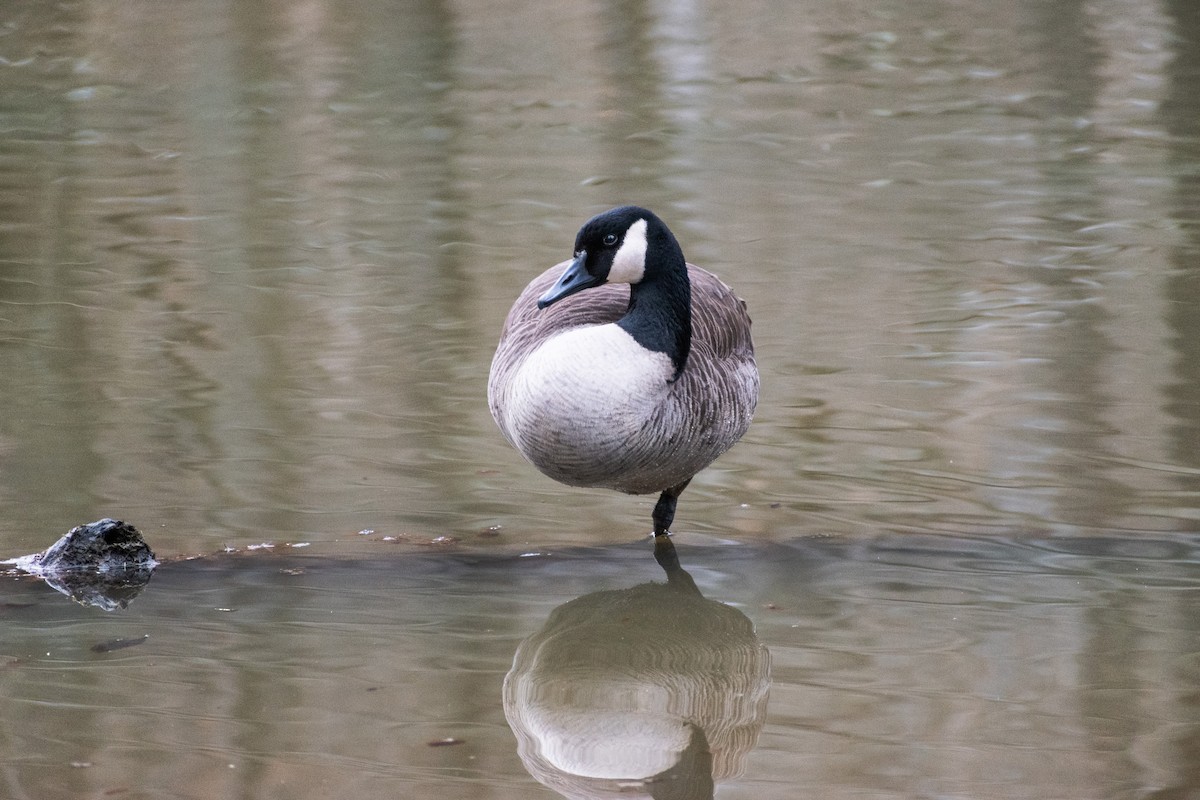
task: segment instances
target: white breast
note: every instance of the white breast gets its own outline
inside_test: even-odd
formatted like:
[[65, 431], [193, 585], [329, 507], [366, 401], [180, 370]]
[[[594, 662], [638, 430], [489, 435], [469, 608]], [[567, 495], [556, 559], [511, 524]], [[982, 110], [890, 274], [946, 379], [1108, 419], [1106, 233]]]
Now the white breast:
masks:
[[[542, 471], [563, 483], [584, 486], [605, 486], [629, 491], [626, 482], [658, 444], [644, 441], [660, 414], [670, 389], [673, 366], [667, 355], [647, 350], [616, 324], [575, 328], [553, 336], [530, 353], [512, 377], [504, 402], [501, 425], [516, 448]], [[669, 433], [657, 429], [653, 434]]]

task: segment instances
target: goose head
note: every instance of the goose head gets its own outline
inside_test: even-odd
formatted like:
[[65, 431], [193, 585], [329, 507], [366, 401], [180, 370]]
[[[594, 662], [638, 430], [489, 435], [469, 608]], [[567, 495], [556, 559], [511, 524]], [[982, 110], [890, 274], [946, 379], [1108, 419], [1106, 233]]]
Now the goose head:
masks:
[[576, 237], [572, 261], [552, 288], [538, 299], [538, 308], [543, 309], [575, 293], [607, 283], [625, 283], [635, 287], [654, 281], [664, 274], [674, 272], [686, 278], [686, 268], [682, 252], [676, 240], [664, 223], [650, 211], [636, 206], [623, 206], [598, 214], [583, 224]]
[[629, 305], [624, 316], [615, 323], [648, 351], [665, 353], [670, 359], [674, 368], [668, 382], [674, 382], [685, 367], [691, 347], [691, 292], [687, 265], [680, 245], [668, 227], [652, 212], [638, 206], [621, 206], [602, 213], [585, 222], [576, 236], [573, 259], [558, 280], [537, 302], [538, 309], [543, 309], [578, 292], [607, 283], [630, 284]]

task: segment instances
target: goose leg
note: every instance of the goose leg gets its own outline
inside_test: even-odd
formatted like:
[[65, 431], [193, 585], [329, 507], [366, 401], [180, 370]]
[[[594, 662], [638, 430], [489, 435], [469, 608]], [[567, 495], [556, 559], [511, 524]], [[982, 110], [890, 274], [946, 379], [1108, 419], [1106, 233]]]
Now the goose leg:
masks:
[[690, 481], [690, 479], [662, 492], [652, 514], [655, 537], [669, 535], [669, 529], [674, 517], [678, 498]]

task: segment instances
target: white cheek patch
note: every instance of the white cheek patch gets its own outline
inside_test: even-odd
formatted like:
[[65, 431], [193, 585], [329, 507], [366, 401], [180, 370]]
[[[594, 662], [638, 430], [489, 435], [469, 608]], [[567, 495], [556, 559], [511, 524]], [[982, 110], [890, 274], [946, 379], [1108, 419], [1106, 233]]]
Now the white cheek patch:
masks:
[[647, 245], [647, 223], [645, 219], [639, 219], [631, 225], [625, 235], [621, 246], [614, 257], [608, 277], [608, 282], [634, 284], [640, 282], [644, 274]]

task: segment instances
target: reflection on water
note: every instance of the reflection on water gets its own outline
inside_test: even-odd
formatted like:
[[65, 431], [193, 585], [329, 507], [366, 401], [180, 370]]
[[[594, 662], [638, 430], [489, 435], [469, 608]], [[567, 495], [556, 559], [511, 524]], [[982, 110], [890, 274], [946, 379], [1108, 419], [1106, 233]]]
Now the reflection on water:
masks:
[[[610, 775], [633, 753], [629, 789], [694, 791], [710, 753], [712, 774], [728, 776], [714, 791], [723, 800], [949, 797], [1064, 798], [1189, 797], [1200, 785], [1200, 597], [1200, 541], [1195, 537], [1020, 539], [893, 534], [864, 541], [825, 536], [769, 545], [697, 547], [683, 535], [676, 544], [699, 593], [663, 581], [644, 543], [525, 557], [444, 553], [404, 554], [381, 542], [374, 558], [340, 559], [317, 544], [302, 551], [258, 551], [162, 565], [138, 601], [112, 614], [73, 604], [40, 584], [0, 582], [0, 784], [14, 800], [108, 796], [148, 798], [463, 798], [467, 800], [549, 800], [613, 783], [578, 773]], [[605, 739], [604, 731], [625, 730], [635, 714], [647, 723], [622, 743]], [[767, 649], [771, 657], [770, 703], [762, 723]]]
[[[752, 312], [764, 393], [744, 442], [694, 481], [676, 526], [683, 542], [739, 545], [688, 550], [685, 561], [704, 599], [674, 600], [694, 610], [725, 604], [748, 617], [772, 657], [771, 709], [742, 775], [715, 787], [724, 799], [819, 797], [1189, 797], [1199, 788], [1197, 536], [1200, 493], [1200, 4], [1188, 0], [687, 2], [478, 0], [181, 2], [61, 3], [6, 0], [0, 13], [0, 558], [35, 552], [75, 523], [110, 515], [134, 521], [163, 559], [238, 547], [240, 554], [166, 565], [130, 607], [104, 615], [23, 580], [0, 583], [0, 793], [7, 797], [555, 797], [523, 767], [499, 700], [517, 646], [574, 599], [661, 579], [641, 542], [650, 500], [551, 486], [503, 443], [487, 412], [484, 381], [502, 319], [517, 289], [568, 254], [579, 220], [624, 201], [654, 207], [679, 235], [690, 258], [736, 284]], [[697, 725], [678, 754], [685, 764], [704, 758]], [[299, 560], [284, 543], [313, 543]]]
[[766, 718], [770, 666], [769, 653], [757, 639], [751, 622], [743, 613], [727, 605], [705, 599], [679, 562], [669, 540], [660, 536], [657, 548], [669, 581], [590, 593], [555, 608], [542, 628], [521, 642], [504, 683], [504, 712], [518, 740], [518, 752], [527, 769], [539, 782], [574, 800], [620, 797], [689, 800], [712, 798], [714, 783], [741, 775], [746, 755], [753, 747]]

